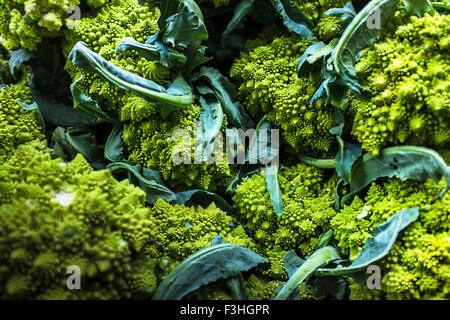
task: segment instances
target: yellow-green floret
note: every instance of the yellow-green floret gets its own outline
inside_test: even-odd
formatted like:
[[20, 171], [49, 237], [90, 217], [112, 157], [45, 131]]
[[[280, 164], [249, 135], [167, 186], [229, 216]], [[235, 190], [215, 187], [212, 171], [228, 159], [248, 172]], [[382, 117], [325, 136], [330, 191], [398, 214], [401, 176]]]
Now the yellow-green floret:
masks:
[[356, 113], [353, 125], [353, 133], [367, 151], [377, 155], [381, 148], [389, 145], [408, 144], [423, 145], [442, 148], [448, 146], [450, 142], [450, 132], [448, 128], [448, 123], [450, 116], [450, 16], [437, 14], [433, 15], [426, 15], [420, 18], [414, 16], [405, 18], [399, 12], [394, 21], [401, 21], [394, 24], [393, 31], [385, 35], [370, 48], [364, 51], [360, 61], [356, 66], [366, 89], [370, 92], [369, 97], [356, 99], [354, 109]]

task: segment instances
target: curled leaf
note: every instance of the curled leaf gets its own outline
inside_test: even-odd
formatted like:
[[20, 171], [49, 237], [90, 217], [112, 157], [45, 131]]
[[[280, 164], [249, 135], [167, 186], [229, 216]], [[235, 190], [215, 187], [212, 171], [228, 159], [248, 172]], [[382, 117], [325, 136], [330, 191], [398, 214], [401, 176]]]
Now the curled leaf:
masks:
[[153, 298], [155, 300], [179, 300], [191, 292], [209, 283], [222, 279], [226, 279], [236, 276], [239, 272], [247, 271], [262, 263], [268, 261], [251, 250], [232, 244], [223, 243], [216, 244], [201, 250], [191, 255], [178, 265], [163, 281], [158, 287]]

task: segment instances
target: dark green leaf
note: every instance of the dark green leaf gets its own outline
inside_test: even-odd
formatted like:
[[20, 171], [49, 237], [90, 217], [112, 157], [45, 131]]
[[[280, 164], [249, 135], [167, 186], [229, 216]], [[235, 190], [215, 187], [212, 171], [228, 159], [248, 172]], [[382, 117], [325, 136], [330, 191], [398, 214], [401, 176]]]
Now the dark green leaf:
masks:
[[381, 177], [396, 177], [402, 180], [410, 179], [420, 181], [425, 181], [429, 178], [438, 183], [444, 176], [447, 183], [446, 188], [442, 191], [441, 196], [445, 194], [450, 187], [450, 169], [440, 155], [433, 150], [421, 147], [411, 146], [401, 146], [397, 147], [390, 147], [383, 150], [378, 158], [370, 154], [366, 154], [361, 157], [353, 164], [350, 179], [350, 193], [343, 197], [342, 202], [345, 204], [349, 203], [352, 198], [372, 182]]
[[339, 177], [343, 179], [346, 184], [350, 183], [352, 167], [354, 163], [363, 153], [361, 145], [357, 144], [352, 144], [347, 142], [343, 140], [342, 136], [345, 123], [344, 117], [342, 113], [339, 109], [336, 109], [336, 121], [338, 125], [330, 130], [330, 134], [331, 133], [335, 135], [339, 146], [339, 150], [336, 156], [336, 170]]
[[215, 193], [209, 191], [198, 189], [193, 189], [195, 190], [190, 190], [176, 193], [176, 198], [175, 203], [181, 204], [185, 204], [189, 202], [192, 202], [196, 204], [200, 205], [204, 208], [207, 208], [211, 203], [215, 203], [216, 206], [225, 212], [230, 213], [234, 211], [233, 207], [225, 200], [221, 197]]
[[99, 55], [91, 50], [83, 42], [78, 42], [69, 54], [69, 60], [75, 65], [89, 72], [95, 73], [105, 80], [122, 89], [150, 100], [176, 107], [185, 107], [194, 103], [194, 98], [191, 88], [181, 76], [176, 77], [167, 89], [150, 80], [141, 77], [118, 67], [107, 61]]
[[266, 120], [268, 116], [266, 116], [261, 119], [254, 133], [250, 138], [248, 151], [247, 156], [247, 163], [254, 164], [260, 164], [267, 165], [271, 163], [278, 162], [279, 158], [279, 130], [272, 130], [272, 124]]
[[180, 0], [178, 6], [177, 11], [178, 12], [168, 17], [165, 21], [166, 23], [162, 39], [164, 43], [168, 43], [174, 48], [180, 47], [185, 48], [194, 44], [198, 44], [208, 39], [208, 33], [205, 26], [202, 12], [194, 0]]
[[405, 0], [403, 1], [404, 3], [405, 9], [408, 14], [415, 15], [421, 17], [422, 17], [426, 14], [431, 14], [431, 15], [435, 13], [435, 9], [434, 9], [432, 4], [427, 0]]
[[9, 65], [9, 70], [11, 75], [17, 80], [18, 78], [18, 74], [17, 74], [21, 66], [26, 62], [32, 59], [33, 55], [32, 53], [22, 48], [20, 49], [10, 52], [10, 58], [8, 63]]
[[283, 22], [286, 27], [299, 35], [305, 39], [312, 38], [313, 35], [311, 23], [309, 21], [299, 8], [293, 4], [292, 4], [290, 0], [272, 0], [273, 5], [277, 11], [283, 19]]
[[357, 14], [350, 0], [349, 2], [347, 2], [343, 8], [334, 8], [328, 9], [325, 13], [326, 15], [331, 16], [339, 17], [341, 20], [346, 21], [353, 19], [356, 15]]
[[167, 47], [163, 44], [157, 41], [151, 44], [138, 42], [132, 38], [124, 38], [116, 49], [116, 54], [123, 52], [133, 50], [137, 52], [141, 55], [149, 60], [159, 60], [163, 66], [170, 67], [176, 66], [183, 65], [188, 61], [185, 55]]
[[246, 177], [251, 175], [259, 171], [261, 169], [253, 167], [247, 164], [242, 164], [237, 174], [233, 180], [230, 184], [227, 189], [227, 193], [231, 194], [234, 193], [235, 189], [240, 182]]
[[446, 3], [442, 2], [432, 2], [430, 3], [434, 6], [433, 7], [439, 10], [439, 12], [444, 11], [442, 12], [450, 11], [450, 2]]
[[221, 104], [225, 114], [227, 115], [227, 119], [237, 128], [247, 129], [254, 126], [253, 122], [249, 116], [246, 113], [236, 98], [237, 91], [234, 85], [216, 69], [208, 67], [202, 67], [199, 72], [192, 77], [192, 81], [204, 80], [209, 84], [214, 91]]
[[312, 285], [314, 289], [315, 294], [319, 297], [332, 298], [339, 300], [343, 300], [346, 296], [347, 292], [348, 284], [343, 278], [339, 277], [327, 276], [322, 277], [317, 277], [314, 281]]
[[231, 296], [233, 300], [247, 300], [247, 297], [243, 289], [238, 277], [232, 277], [226, 281], [226, 284], [228, 288], [231, 292]]
[[234, 7], [234, 14], [232, 18], [229, 22], [222, 34], [222, 44], [224, 47], [228, 44], [233, 43], [233, 41], [230, 41], [233, 32], [239, 29], [244, 28], [245, 22], [249, 14], [253, 11], [256, 0], [242, 0]]
[[305, 260], [301, 258], [296, 254], [294, 250], [290, 250], [284, 254], [283, 259], [284, 264], [286, 272], [287, 273], [289, 278], [291, 278], [302, 264], [306, 261]]
[[300, 154], [297, 156], [299, 160], [308, 165], [314, 167], [324, 169], [335, 169], [336, 167], [336, 159], [319, 159], [304, 155]]
[[307, 73], [303, 75], [303, 67], [305, 62], [308, 62], [309, 64], [313, 64], [320, 60], [325, 58], [331, 53], [335, 46], [337, 42], [336, 38], [328, 44], [321, 42], [315, 42], [310, 45], [304, 52], [297, 62], [297, 69], [299, 77], [304, 77], [309, 75]]
[[324, 233], [320, 235], [319, 240], [317, 245], [316, 250], [321, 248], [327, 246], [331, 240], [333, 236], [333, 231], [331, 230], [329, 230]]
[[121, 136], [122, 134], [122, 127], [120, 123], [117, 123], [114, 127], [109, 136], [106, 143], [104, 152], [105, 158], [112, 162], [117, 162], [124, 161], [125, 159]]
[[240, 272], [247, 271], [262, 263], [268, 261], [251, 250], [235, 245], [223, 243], [211, 246], [201, 250], [191, 255], [175, 268], [163, 281], [158, 287], [153, 298], [156, 300], [179, 300], [191, 292], [209, 283], [222, 279], [226, 279], [235, 276]]
[[[32, 90], [33, 104], [27, 107], [38, 108], [44, 120], [47, 122], [57, 126], [67, 127], [78, 126], [92, 126], [98, 124], [98, 119], [91, 115], [79, 109], [75, 109], [70, 104], [70, 106], [58, 101], [51, 95], [43, 93], [34, 87]], [[26, 108], [27, 105], [22, 103], [22, 107]]]
[[78, 86], [78, 82], [83, 78], [81, 77], [71, 84], [70, 88], [72, 95], [74, 103], [74, 108], [79, 109], [91, 115], [97, 119], [96, 122], [99, 123], [104, 121], [106, 122], [115, 123], [116, 121], [113, 116], [106, 112], [102, 110], [102, 108], [98, 105], [96, 101], [82, 92]]
[[[393, 16], [398, 4], [398, 0], [373, 0], [366, 5], [352, 20], [344, 31], [332, 53], [328, 61], [328, 70], [333, 72], [339, 76], [341, 81], [351, 89], [359, 92], [363, 89], [357, 79], [356, 72], [354, 68], [355, 61], [357, 56], [360, 51], [372, 45], [379, 31], [390, 21]], [[368, 21], [375, 15], [379, 15], [380, 25], [369, 26]]]
[[91, 128], [81, 127], [73, 127], [65, 128], [57, 127], [52, 135], [53, 143], [57, 150], [69, 155], [69, 158], [74, 158], [78, 153], [82, 154], [87, 161], [96, 169], [101, 169], [105, 167], [104, 160], [102, 154], [102, 148], [98, 144], [96, 137]]
[[298, 296], [298, 290], [299, 286], [303, 283], [319, 268], [333, 261], [340, 259], [339, 253], [335, 248], [330, 246], [326, 246], [316, 251], [304, 261], [296, 271], [292, 275], [286, 283], [278, 293], [274, 296], [274, 300], [287, 300], [294, 299], [297, 294]]
[[147, 198], [147, 202], [151, 204], [156, 202], [158, 199], [162, 199], [168, 202], [172, 202], [176, 201], [176, 195], [169, 189], [164, 185], [154, 179], [150, 179], [144, 175], [144, 169], [139, 165], [134, 166], [126, 162], [116, 162], [108, 166], [109, 170], [113, 173], [121, 172], [125, 172], [129, 173], [130, 181], [135, 184], [139, 186], [146, 194]]
[[216, 97], [214, 93], [206, 91], [202, 91], [203, 93], [200, 97], [201, 110], [200, 117], [200, 125], [198, 129], [197, 137], [199, 144], [196, 149], [196, 159], [202, 160], [200, 162], [211, 163], [216, 155], [216, 147], [217, 145], [216, 140], [221, 131], [224, 119], [224, 116], [221, 104]]
[[329, 269], [323, 268], [318, 270], [317, 275], [337, 276], [346, 275], [359, 271], [380, 260], [388, 254], [395, 242], [400, 232], [413, 222], [416, 221], [419, 216], [419, 212], [418, 208], [410, 208], [397, 213], [386, 221], [378, 226], [371, 232], [372, 237], [367, 240], [363, 248], [361, 253], [350, 265], [346, 266], [341, 265], [335, 268]]
[[166, 27], [166, 22], [169, 17], [175, 14], [176, 14], [178, 6], [179, 6], [179, 0], [161, 0], [160, 3], [159, 10], [160, 8], [160, 16], [158, 21], [158, 25], [160, 30], [164, 30]]
[[282, 196], [278, 179], [278, 163], [267, 164], [265, 172], [266, 178], [266, 187], [269, 193], [273, 209], [277, 216], [281, 216], [283, 213], [283, 203]]

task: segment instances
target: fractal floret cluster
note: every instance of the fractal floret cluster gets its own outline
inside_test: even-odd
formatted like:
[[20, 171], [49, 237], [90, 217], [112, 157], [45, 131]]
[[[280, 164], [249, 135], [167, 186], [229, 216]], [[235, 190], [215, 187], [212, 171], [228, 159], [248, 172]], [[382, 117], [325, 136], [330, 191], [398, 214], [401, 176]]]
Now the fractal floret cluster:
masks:
[[[291, 300], [450, 300], [450, 76], [450, 6], [442, 2], [379, 0], [364, 1], [304, 0], [0, 0], [0, 300], [9, 300]], [[369, 27], [374, 10], [383, 11], [378, 30]]]

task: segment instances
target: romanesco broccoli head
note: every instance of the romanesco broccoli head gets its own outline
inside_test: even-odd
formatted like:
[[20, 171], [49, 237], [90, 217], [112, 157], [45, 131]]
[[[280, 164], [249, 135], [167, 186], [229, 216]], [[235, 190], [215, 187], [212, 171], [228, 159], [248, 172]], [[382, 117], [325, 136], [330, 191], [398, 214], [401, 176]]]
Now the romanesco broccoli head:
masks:
[[315, 36], [320, 40], [326, 42], [340, 35], [343, 30], [343, 23], [340, 18], [326, 15], [326, 11], [332, 8], [341, 8], [346, 4], [347, 0], [315, 0], [311, 1], [305, 0], [293, 0], [292, 2], [301, 10], [312, 24], [314, 29]]
[[[196, 187], [208, 190], [223, 190], [230, 183], [232, 176], [232, 170], [226, 159], [226, 154], [218, 155], [215, 163], [196, 163], [195, 154], [197, 128], [201, 110], [200, 106], [192, 105], [178, 112], [173, 113], [169, 119], [162, 119], [158, 113], [138, 123], [126, 123], [123, 132], [123, 141], [129, 152], [129, 160], [134, 163], [139, 163], [146, 167], [158, 170], [171, 187]], [[128, 105], [134, 102], [129, 101]]]
[[353, 102], [356, 113], [353, 125], [353, 133], [362, 144], [364, 148], [375, 155], [379, 153], [380, 149], [388, 145], [407, 143], [441, 148], [450, 145], [450, 132], [447, 125], [450, 114], [450, 62], [449, 58], [450, 46], [450, 16], [446, 15], [435, 14], [419, 18], [414, 16], [407, 18], [405, 24], [394, 26], [392, 32], [384, 36], [372, 47], [363, 52], [360, 63], [356, 66], [360, 75], [364, 80], [364, 85], [370, 92], [369, 97], [362, 97]]
[[[148, 3], [140, 4], [138, 0], [127, 0], [125, 1], [113, 1], [103, 6], [96, 15], [84, 17], [77, 22], [77, 26], [65, 32], [67, 41], [65, 50], [67, 55], [77, 42], [82, 41], [91, 49], [120, 68], [161, 84], [167, 83], [170, 77], [168, 70], [157, 61], [150, 61], [133, 51], [116, 54], [115, 51], [120, 42], [125, 38], [132, 38], [140, 42], [145, 42], [147, 37], [159, 32], [157, 23], [160, 15], [158, 8], [152, 6]], [[73, 80], [81, 79], [78, 83], [80, 90], [89, 95], [108, 110], [117, 114], [119, 119], [124, 121], [131, 120], [137, 121], [146, 117], [149, 113], [146, 109], [154, 110], [154, 104], [146, 101], [142, 98], [138, 99], [132, 95], [112, 85], [95, 74], [84, 71], [67, 61], [66, 68]]]
[[284, 283], [283, 281], [275, 280], [261, 275], [253, 274], [245, 280], [244, 285], [244, 290], [250, 300], [270, 300], [275, 294], [278, 288], [280, 288]]
[[[0, 32], [2, 37], [0, 42], [9, 50], [13, 50], [21, 47], [31, 51], [36, 50], [43, 37], [50, 36], [67, 26], [75, 26], [78, 20], [74, 15], [81, 13], [81, 5], [86, 1], [74, 0], [0, 0]], [[98, 8], [104, 5], [107, 0], [87, 0], [87, 5], [93, 8]]]
[[[370, 233], [376, 226], [385, 221], [395, 213], [407, 208], [418, 207], [420, 212], [419, 220], [410, 225], [399, 237], [387, 257], [380, 262], [383, 273], [381, 294], [389, 299], [448, 299], [450, 292], [448, 270], [450, 253], [449, 194], [440, 199], [439, 192], [442, 185], [438, 185], [431, 181], [423, 183], [393, 179], [383, 184], [373, 184], [364, 199], [355, 198], [351, 205], [346, 207], [332, 219], [331, 226], [339, 247], [344, 254], [349, 254], [351, 259], [357, 258], [366, 240], [371, 237]], [[358, 298], [370, 296], [363, 288], [355, 283], [351, 286], [354, 290], [353, 297]], [[379, 295], [371, 295], [375, 298]]]
[[160, 266], [164, 274], [169, 273], [178, 263], [191, 254], [206, 247], [210, 246], [215, 236], [221, 236], [225, 242], [243, 246], [252, 249], [255, 247], [251, 239], [245, 232], [241, 226], [236, 227], [234, 223], [233, 218], [222, 211], [212, 204], [207, 208], [197, 207], [189, 207], [182, 205], [172, 205], [162, 200], [158, 200], [153, 207], [151, 211], [151, 215], [156, 224], [155, 228], [153, 242], [147, 249], [153, 256], [156, 252], [161, 261]]
[[283, 35], [275, 38], [267, 44], [255, 47], [252, 42], [250, 50], [242, 52], [239, 58], [233, 64], [230, 72], [231, 78], [239, 85], [239, 96], [245, 106], [253, 116], [263, 113], [268, 113], [268, 120], [281, 129], [282, 136], [294, 149], [302, 149], [309, 148], [317, 151], [326, 152], [330, 150], [334, 141], [333, 136], [328, 132], [334, 125], [334, 114], [331, 107], [327, 106], [322, 98], [310, 105], [310, 101], [320, 84], [321, 79], [312, 71], [307, 77], [298, 79], [296, 69], [296, 62], [310, 43], [306, 40], [301, 40], [294, 36], [287, 36]]
[[19, 104], [19, 102], [27, 104], [32, 103], [31, 90], [22, 83], [7, 85], [0, 88], [0, 159], [2, 159], [13, 152], [18, 145], [40, 138], [42, 137], [38, 123], [38, 116], [37, 112], [24, 110]]
[[[157, 264], [156, 259], [144, 258], [137, 253], [141, 248], [141, 243], [147, 241], [153, 234], [154, 227], [150, 215], [150, 210], [144, 207], [145, 195], [141, 190], [124, 182], [117, 182], [108, 171], [93, 171], [85, 159], [79, 155], [72, 162], [66, 163], [59, 159], [52, 159], [50, 152], [42, 141], [36, 140], [19, 146], [15, 152], [0, 165], [0, 224], [2, 228], [0, 238], [0, 294], [1, 298], [52, 299], [105, 299], [130, 298], [134, 296], [151, 296], [157, 285], [157, 279], [153, 271]], [[67, 290], [67, 271], [70, 266], [77, 266], [80, 270], [83, 290]]]
[[265, 177], [261, 174], [257, 174], [245, 179], [237, 186], [235, 195], [233, 199], [237, 206], [241, 218], [255, 238], [255, 242], [260, 246], [271, 263], [271, 269], [264, 273], [281, 280], [286, 277], [283, 260], [284, 253], [295, 248], [303, 255], [309, 255], [316, 249], [320, 235], [329, 229], [329, 223], [336, 213], [333, 209], [333, 188], [323, 170], [311, 167], [304, 164], [299, 164], [296, 166], [287, 168], [279, 173], [280, 188], [283, 194], [284, 210], [280, 218], [273, 211], [269, 193], [266, 187]]

